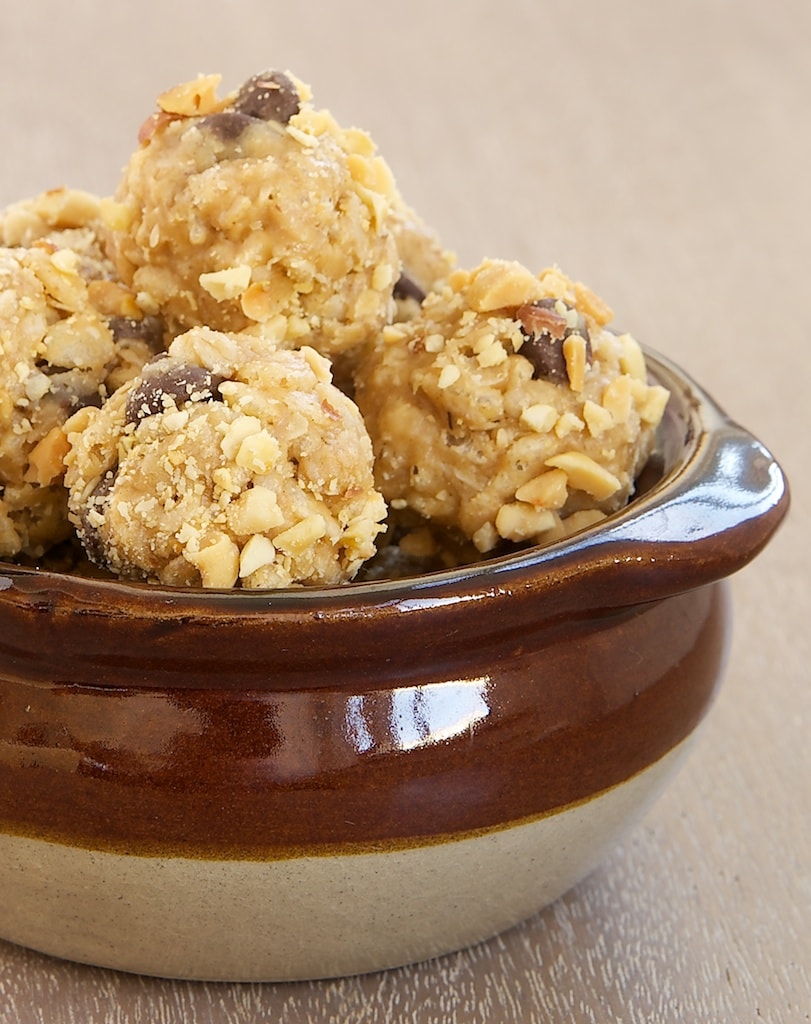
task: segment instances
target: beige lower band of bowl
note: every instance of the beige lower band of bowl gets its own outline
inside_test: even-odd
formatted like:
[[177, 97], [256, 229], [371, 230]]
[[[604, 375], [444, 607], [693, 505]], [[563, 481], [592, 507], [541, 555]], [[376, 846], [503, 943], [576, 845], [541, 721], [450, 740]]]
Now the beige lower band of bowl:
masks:
[[659, 792], [684, 752], [684, 744], [635, 777], [585, 802], [545, 817], [459, 840], [390, 851], [263, 861], [227, 861], [119, 855], [13, 836], [0, 836], [0, 937], [61, 958], [134, 972], [174, 978], [241, 981], [313, 979], [368, 972], [422, 960], [466, 946], [503, 930], [541, 909], [594, 869], [609, 847]]

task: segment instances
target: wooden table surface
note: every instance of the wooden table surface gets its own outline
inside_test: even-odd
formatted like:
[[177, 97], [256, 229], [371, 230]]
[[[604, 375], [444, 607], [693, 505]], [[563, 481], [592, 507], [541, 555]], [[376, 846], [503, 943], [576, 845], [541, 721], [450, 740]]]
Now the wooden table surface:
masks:
[[362, 1022], [797, 1022], [811, 1019], [811, 657], [811, 546], [808, 541], [811, 338], [811, 178], [811, 5], [805, 0], [686, 0], [674, 4], [592, 0], [468, 0], [463, 4], [416, 0], [405, 6], [365, 0], [282, 5], [274, 0], [140, 0], [139, 4], [38, 0], [34, 3], [3, 3], [0, 15], [0, 204], [64, 183], [103, 193], [111, 192], [156, 93], [199, 72], [221, 71], [229, 88], [266, 66], [288, 67], [313, 85], [317, 103], [372, 132], [410, 201], [470, 267], [486, 255], [518, 259], [537, 270], [552, 262], [585, 281], [613, 305], [622, 324], [691, 371], [723, 405], [776, 452], [793, 486], [793, 512], [772, 545], [732, 581], [737, 627], [725, 685], [681, 774], [647, 816], [592, 876], [544, 912], [485, 944], [424, 964], [360, 978], [282, 985], [175, 983], [67, 964], [0, 942], [0, 1023], [7, 1024]]

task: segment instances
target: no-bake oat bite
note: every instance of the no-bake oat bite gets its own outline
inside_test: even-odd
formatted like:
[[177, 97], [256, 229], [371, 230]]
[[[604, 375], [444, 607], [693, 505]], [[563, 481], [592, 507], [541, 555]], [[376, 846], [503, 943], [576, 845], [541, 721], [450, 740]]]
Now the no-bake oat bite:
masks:
[[[553, 268], [537, 275], [515, 262], [488, 259], [472, 270], [460, 269], [431, 226], [408, 204], [369, 136], [313, 106], [310, 88], [288, 72], [266, 71], [220, 98], [218, 75], [203, 76], [162, 93], [111, 198], [60, 187], [0, 210], [0, 555], [172, 585], [262, 588], [335, 584], [408, 575], [469, 562], [512, 546], [552, 541], [591, 524], [628, 502], [669, 396], [647, 380], [644, 355], [633, 337], [611, 330], [612, 311], [586, 287]], [[70, 545], [84, 552], [77, 566]]]
[[551, 541], [597, 521], [624, 505], [633, 491], [634, 479], [648, 457], [669, 394], [663, 387], [648, 385], [643, 351], [629, 334], [616, 335], [608, 329], [612, 311], [587, 288], [552, 268], [537, 276], [515, 262], [488, 260], [472, 271], [454, 271], [445, 287], [426, 296], [420, 314], [406, 323], [388, 326], [357, 365], [355, 394], [374, 443], [376, 482], [393, 509], [409, 509], [435, 524], [458, 529], [484, 554], [503, 542]]
[[207, 76], [167, 91], [158, 100], [159, 109], [141, 128], [141, 143], [126, 167], [114, 201], [106, 209], [115, 260], [120, 274], [154, 312], [161, 312], [176, 332], [198, 324], [229, 332], [277, 320], [292, 343], [305, 336], [308, 344], [331, 356], [352, 348], [391, 319], [400, 263], [388, 216], [396, 191], [391, 173], [366, 133], [340, 127], [329, 113], [312, 107], [309, 88], [287, 73], [273, 72], [255, 76], [223, 99], [217, 97], [218, 76]]
[[116, 281], [113, 266], [105, 257], [97, 234], [98, 200], [86, 193], [60, 189], [17, 204], [0, 214], [0, 469], [0, 557], [39, 556], [71, 534], [62, 479], [67, 444], [61, 427], [77, 407], [100, 403], [162, 345], [160, 330], [142, 313], [129, 290]]
[[91, 560], [121, 576], [161, 581], [166, 584], [256, 588], [340, 583], [352, 578], [371, 555], [387, 509], [373, 482], [371, 445], [357, 407], [331, 383], [328, 360], [308, 346], [296, 351], [273, 347], [266, 339], [196, 328], [174, 339], [167, 352], [145, 366], [141, 374], [119, 389], [101, 408], [84, 408], [69, 420], [65, 430], [71, 447], [66, 457], [70, 514]]

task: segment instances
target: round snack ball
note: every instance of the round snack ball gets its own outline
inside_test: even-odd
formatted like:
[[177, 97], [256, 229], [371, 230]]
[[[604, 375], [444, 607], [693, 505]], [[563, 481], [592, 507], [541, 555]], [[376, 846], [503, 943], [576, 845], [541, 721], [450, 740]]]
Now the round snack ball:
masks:
[[145, 366], [141, 375], [119, 389], [100, 409], [86, 409], [74, 416], [66, 427], [71, 447], [66, 459], [70, 514], [90, 559], [119, 575], [177, 585], [260, 588], [336, 584], [350, 580], [373, 552], [386, 507], [373, 481], [371, 444], [356, 406], [331, 383], [328, 361], [308, 345], [298, 350], [275, 348], [264, 337], [217, 332], [200, 326], [174, 339], [167, 353]]
[[158, 98], [159, 111], [141, 128], [141, 146], [131, 157], [115, 195], [105, 210], [119, 272], [153, 312], [163, 312], [175, 333], [201, 324], [223, 331], [241, 331], [253, 324], [281, 320], [285, 340], [309, 344], [330, 357], [348, 350], [379, 330], [393, 316], [393, 289], [399, 275], [399, 257], [386, 217], [395, 188], [390, 172], [365, 133], [341, 129], [327, 112], [311, 108], [308, 88], [285, 73], [271, 72], [255, 76], [222, 101], [215, 95], [220, 76], [204, 77], [172, 89]]
[[115, 361], [109, 368], [105, 383], [108, 394], [137, 372], [147, 360], [165, 348], [166, 328], [160, 316], [145, 316], [132, 291], [119, 280], [115, 266], [107, 252], [108, 234], [101, 217], [102, 201], [96, 196], [83, 190], [60, 187], [17, 202], [0, 211], [0, 245], [7, 247], [33, 248], [53, 254], [66, 249], [71, 255], [57, 257], [64, 267], [68, 262], [86, 285], [85, 300], [105, 321], [115, 340]]
[[52, 250], [70, 248], [79, 258], [78, 271], [86, 281], [108, 281], [117, 279], [116, 269], [105, 248], [105, 230], [101, 218], [101, 199], [83, 190], [59, 187], [13, 203], [0, 212], [0, 245], [7, 247], [31, 247], [37, 243], [49, 245]]
[[443, 289], [427, 297], [417, 318], [385, 329], [378, 344], [365, 353], [356, 370], [356, 397], [373, 441], [377, 485], [393, 508], [408, 508], [437, 523], [459, 529], [484, 553], [503, 541], [546, 541], [587, 525], [622, 506], [633, 492], [634, 479], [647, 458], [669, 393], [647, 383], [643, 351], [630, 335], [617, 336], [606, 329], [612, 312], [586, 288], [553, 269], [536, 276], [518, 264], [488, 259], [473, 271], [455, 271]]
[[[43, 240], [28, 247], [0, 248], [0, 557], [23, 555], [35, 558], [70, 534], [62, 476], [67, 443], [61, 429], [67, 418], [81, 406], [100, 403], [109, 390], [111, 377], [124, 374], [138, 350], [116, 343], [115, 321], [99, 312], [91, 298], [90, 286], [82, 275], [83, 259], [74, 251]], [[117, 329], [126, 333], [136, 330], [118, 325]]]

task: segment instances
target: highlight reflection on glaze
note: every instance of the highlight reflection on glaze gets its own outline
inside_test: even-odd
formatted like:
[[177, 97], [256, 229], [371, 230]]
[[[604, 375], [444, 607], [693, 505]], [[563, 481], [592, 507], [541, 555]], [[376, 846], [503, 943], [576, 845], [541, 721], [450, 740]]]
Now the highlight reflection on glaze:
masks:
[[[357, 752], [377, 751], [410, 750], [449, 740], [469, 732], [491, 712], [486, 696], [489, 675], [471, 679], [448, 681], [395, 689], [389, 692], [353, 696], [347, 701], [345, 733]], [[388, 704], [387, 714], [383, 718], [384, 730], [377, 730], [375, 723], [381, 721], [379, 708], [370, 708], [382, 700]]]

